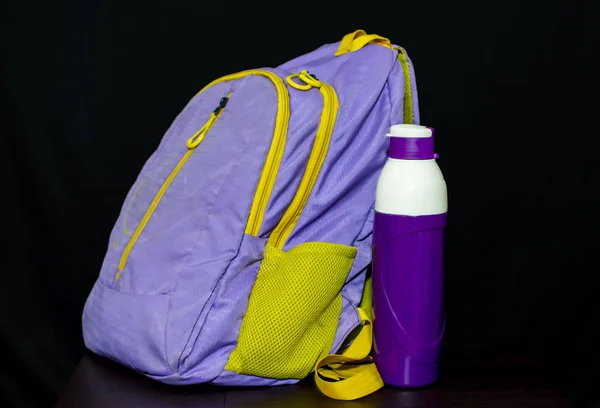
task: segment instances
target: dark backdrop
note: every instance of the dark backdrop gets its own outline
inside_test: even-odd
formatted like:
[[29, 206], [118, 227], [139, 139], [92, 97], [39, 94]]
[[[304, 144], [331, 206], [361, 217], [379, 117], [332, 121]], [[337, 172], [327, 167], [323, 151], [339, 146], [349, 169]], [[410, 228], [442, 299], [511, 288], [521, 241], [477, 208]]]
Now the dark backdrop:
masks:
[[435, 127], [440, 164], [448, 183], [451, 214], [447, 242], [447, 349], [513, 350], [530, 354], [580, 404], [590, 400], [598, 376], [598, 338], [591, 335], [598, 323], [600, 166], [597, 161], [597, 104], [593, 102], [592, 81], [598, 67], [593, 65], [592, 4], [573, 0], [525, 1], [410, 1], [346, 3], [304, 2], [274, 4], [195, 1], [3, 1], [1, 8], [0, 172], [1, 176], [0, 402], [5, 406], [50, 406], [83, 353], [80, 319], [83, 303], [99, 271], [111, 228], [127, 191], [172, 120], [196, 91], [218, 76], [248, 68], [277, 65], [360, 28], [383, 35], [406, 47], [416, 66], [423, 123]]

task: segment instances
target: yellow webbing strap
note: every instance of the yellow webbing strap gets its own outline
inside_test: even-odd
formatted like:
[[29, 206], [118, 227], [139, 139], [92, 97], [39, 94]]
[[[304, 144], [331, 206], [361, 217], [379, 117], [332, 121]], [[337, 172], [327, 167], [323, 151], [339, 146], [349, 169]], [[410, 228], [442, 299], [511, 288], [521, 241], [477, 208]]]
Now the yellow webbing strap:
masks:
[[341, 354], [331, 354], [318, 361], [315, 367], [315, 381], [318, 388], [323, 394], [331, 398], [341, 400], [354, 400], [370, 394], [383, 387], [383, 382], [370, 354], [372, 346], [372, 296], [371, 277], [366, 280], [361, 306], [357, 309], [362, 323], [362, 328], [350, 346]]

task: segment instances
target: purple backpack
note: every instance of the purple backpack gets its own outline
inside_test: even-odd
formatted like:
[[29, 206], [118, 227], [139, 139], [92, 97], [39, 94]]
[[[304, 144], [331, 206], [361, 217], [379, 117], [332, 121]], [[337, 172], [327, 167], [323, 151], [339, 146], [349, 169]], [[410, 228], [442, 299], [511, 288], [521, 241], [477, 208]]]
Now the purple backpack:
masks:
[[383, 386], [371, 358], [371, 294], [367, 272], [370, 262], [376, 181], [387, 157], [389, 140], [384, 135], [393, 123], [419, 123], [414, 71], [406, 52], [385, 38], [358, 30], [336, 43], [326, 45], [275, 68], [250, 70], [218, 78], [199, 92], [179, 114], [143, 168], [127, 196], [113, 230], [100, 274], [87, 300], [83, 314], [83, 334], [87, 348], [166, 384], [208, 383], [243, 386], [292, 384], [314, 372], [319, 390], [335, 399], [356, 399]]

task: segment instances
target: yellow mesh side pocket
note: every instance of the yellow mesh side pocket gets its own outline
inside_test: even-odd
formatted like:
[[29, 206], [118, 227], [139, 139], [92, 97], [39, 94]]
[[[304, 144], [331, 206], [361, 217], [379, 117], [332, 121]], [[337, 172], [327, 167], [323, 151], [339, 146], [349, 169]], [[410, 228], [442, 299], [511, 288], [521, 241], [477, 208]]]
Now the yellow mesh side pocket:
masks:
[[250, 296], [247, 311], [242, 323], [237, 346], [231, 354], [225, 369], [242, 374], [277, 379], [302, 379], [313, 371], [315, 363], [322, 357], [329, 354], [334, 340], [342, 305], [341, 290], [356, 256], [356, 248], [330, 243], [311, 242], [302, 244], [287, 252], [268, 244], [256, 281]]

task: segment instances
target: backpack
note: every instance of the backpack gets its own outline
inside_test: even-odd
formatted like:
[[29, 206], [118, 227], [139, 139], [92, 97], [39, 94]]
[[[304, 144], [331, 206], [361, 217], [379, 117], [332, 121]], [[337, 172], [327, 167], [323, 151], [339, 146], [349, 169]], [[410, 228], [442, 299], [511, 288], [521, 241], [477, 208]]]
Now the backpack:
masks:
[[326, 45], [275, 68], [249, 70], [221, 77], [198, 92], [178, 115], [143, 168], [126, 197], [110, 238], [101, 270], [84, 307], [82, 322], [85, 347], [154, 379], [169, 384], [208, 383], [235, 386], [268, 386], [294, 383], [313, 373], [322, 393], [337, 399], [356, 399], [384, 386], [371, 357], [371, 294], [369, 273], [376, 183], [387, 157], [389, 141], [384, 135], [393, 123], [419, 123], [414, 70], [405, 51], [385, 38], [359, 30], [345, 36], [340, 42]]

